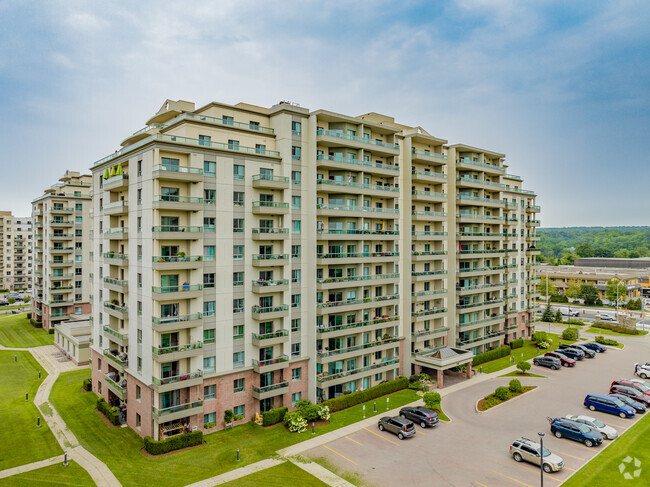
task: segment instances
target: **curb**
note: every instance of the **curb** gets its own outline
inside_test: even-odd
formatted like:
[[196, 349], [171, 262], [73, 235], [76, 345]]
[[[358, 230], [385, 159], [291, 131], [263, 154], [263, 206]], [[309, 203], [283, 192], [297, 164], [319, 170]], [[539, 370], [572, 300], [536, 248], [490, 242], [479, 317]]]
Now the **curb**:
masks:
[[513, 398], [503, 402], [497, 405], [492, 407], [485, 411], [479, 411], [478, 409], [478, 405], [479, 401], [484, 398], [482, 398], [477, 400], [475, 404], [475, 409], [476, 413], [481, 414], [483, 414], [512, 402], [513, 401], [519, 398], [524, 396], [527, 393], [533, 392], [539, 389], [540, 386], [533, 386], [534, 388], [519, 395]]

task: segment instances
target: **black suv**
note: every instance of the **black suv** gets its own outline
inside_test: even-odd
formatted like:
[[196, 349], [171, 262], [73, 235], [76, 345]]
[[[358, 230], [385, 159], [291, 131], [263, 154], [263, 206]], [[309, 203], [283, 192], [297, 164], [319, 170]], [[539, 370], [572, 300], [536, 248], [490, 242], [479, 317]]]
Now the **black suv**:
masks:
[[549, 367], [553, 370], [559, 370], [562, 366], [560, 359], [553, 357], [541, 356], [533, 358], [533, 364], [535, 365]]
[[585, 354], [580, 349], [574, 348], [562, 348], [564, 349], [560, 349], [562, 354], [577, 361], [583, 360], [585, 358]]
[[584, 345], [576, 344], [572, 344], [568, 345], [564, 344], [560, 344], [559, 347], [560, 351], [568, 348], [572, 348], [577, 349], [583, 352], [587, 358], [594, 358], [596, 354], [596, 352], [595, 351], [583, 346]]
[[420, 406], [421, 407], [405, 407], [400, 410], [400, 416], [403, 418], [408, 419], [419, 425], [423, 428], [436, 426], [439, 420], [438, 415], [436, 412], [428, 408]]

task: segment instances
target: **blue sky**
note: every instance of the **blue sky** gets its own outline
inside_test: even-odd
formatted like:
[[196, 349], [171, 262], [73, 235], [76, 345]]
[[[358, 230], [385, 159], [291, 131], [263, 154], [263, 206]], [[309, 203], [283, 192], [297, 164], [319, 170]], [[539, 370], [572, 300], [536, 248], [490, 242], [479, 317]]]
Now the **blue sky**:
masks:
[[0, 188], [0, 208], [29, 214], [31, 201], [69, 169], [87, 171], [93, 162], [119, 148], [120, 141], [142, 126], [167, 98], [195, 101], [198, 107], [210, 101], [245, 102], [267, 106], [289, 99], [313, 110], [322, 108], [354, 115], [374, 111], [394, 116], [398, 122], [420, 125], [436, 136], [505, 153], [512, 172], [525, 178], [525, 187], [538, 192], [543, 226], [613, 225], [647, 225], [649, 212], [647, 136], [650, 125], [650, 4], [646, 0], [588, 1], [461, 0], [453, 1], [336, 1], [98, 2], [68, 1], [29, 2], [2, 0], [0, 6], [0, 130], [2, 173], [11, 175]]

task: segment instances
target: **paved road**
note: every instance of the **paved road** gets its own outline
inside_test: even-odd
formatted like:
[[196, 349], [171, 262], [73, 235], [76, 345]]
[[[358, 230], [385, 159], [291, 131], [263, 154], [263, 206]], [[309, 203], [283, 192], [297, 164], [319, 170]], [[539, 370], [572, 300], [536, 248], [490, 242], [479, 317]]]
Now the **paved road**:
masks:
[[372, 426], [307, 452], [310, 457], [323, 457], [342, 468], [360, 473], [366, 481], [376, 486], [414, 485], [506, 487], [539, 486], [539, 470], [532, 465], [515, 463], [508, 454], [508, 447], [512, 440], [520, 436], [537, 439], [537, 432], [545, 432], [545, 445], [564, 458], [566, 467], [562, 472], [546, 475], [548, 485], [558, 485], [597, 453], [603, 447], [591, 448], [570, 440], [560, 439], [551, 436], [547, 416], [554, 417], [570, 414], [590, 414], [623, 432], [637, 419], [627, 420], [597, 412], [591, 414], [582, 404], [586, 392], [606, 393], [612, 380], [617, 378], [632, 377], [633, 363], [639, 360], [650, 360], [650, 337], [620, 339], [627, 345], [624, 351], [611, 350], [591, 360], [585, 359], [574, 368], [555, 371], [534, 366], [532, 372], [548, 377], [544, 379], [524, 379], [524, 385], [537, 385], [537, 389], [497, 408], [482, 414], [475, 412], [475, 402], [494, 390], [497, 386], [506, 384], [510, 378], [495, 378], [452, 393], [443, 400], [444, 409], [453, 421], [435, 428], [422, 430], [418, 425], [416, 437], [401, 442], [394, 436]]

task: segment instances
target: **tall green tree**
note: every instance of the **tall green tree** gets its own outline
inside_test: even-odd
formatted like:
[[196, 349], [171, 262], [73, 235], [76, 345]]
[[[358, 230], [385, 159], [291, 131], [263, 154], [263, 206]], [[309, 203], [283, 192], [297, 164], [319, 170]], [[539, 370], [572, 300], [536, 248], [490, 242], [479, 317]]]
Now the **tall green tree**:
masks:
[[593, 257], [594, 255], [594, 249], [587, 243], [583, 243], [578, 246], [576, 250], [576, 254], [580, 257], [588, 258], [589, 257]]
[[616, 302], [618, 298], [618, 303], [621, 303], [627, 301], [627, 291], [626, 286], [619, 280], [614, 278], [607, 281], [607, 289], [605, 294], [607, 301]]
[[582, 284], [580, 287], [580, 291], [579, 298], [583, 299], [586, 305], [595, 305], [597, 300], [599, 299], [599, 294], [597, 289], [594, 285]]
[[[552, 281], [546, 277], [542, 277], [540, 281], [537, 286], [537, 290], [540, 294], [548, 299], [552, 295], [556, 293], [556, 288]], [[547, 292], [547, 282], [548, 284], [548, 295]]]
[[574, 282], [569, 285], [569, 286], [566, 291], [565, 294], [569, 299], [578, 299], [580, 295], [581, 284]]

